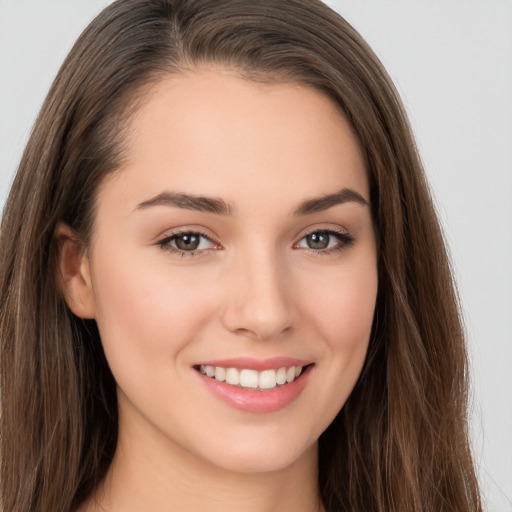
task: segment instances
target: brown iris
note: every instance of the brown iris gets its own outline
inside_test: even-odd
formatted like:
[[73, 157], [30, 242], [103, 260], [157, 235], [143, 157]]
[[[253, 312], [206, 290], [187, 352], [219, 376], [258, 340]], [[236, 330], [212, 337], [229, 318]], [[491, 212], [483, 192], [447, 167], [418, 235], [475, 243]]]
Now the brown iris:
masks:
[[188, 233], [190, 234], [182, 234], [175, 237], [175, 243], [177, 248], [181, 250], [188, 251], [196, 250], [200, 243], [200, 237], [199, 235]]

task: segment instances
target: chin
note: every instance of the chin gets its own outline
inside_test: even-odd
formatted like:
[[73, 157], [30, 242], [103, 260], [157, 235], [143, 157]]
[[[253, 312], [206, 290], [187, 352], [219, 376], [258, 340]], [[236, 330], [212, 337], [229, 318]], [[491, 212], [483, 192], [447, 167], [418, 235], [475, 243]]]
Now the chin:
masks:
[[310, 458], [316, 468], [317, 460], [317, 448], [318, 444], [316, 440], [307, 445], [299, 441], [294, 443], [290, 436], [283, 435], [271, 440], [263, 440], [257, 436], [250, 439], [233, 441], [228, 448], [224, 448], [221, 452], [216, 451], [209, 458], [213, 464], [229, 472], [242, 473], [261, 473], [278, 472], [290, 467], [306, 458]]

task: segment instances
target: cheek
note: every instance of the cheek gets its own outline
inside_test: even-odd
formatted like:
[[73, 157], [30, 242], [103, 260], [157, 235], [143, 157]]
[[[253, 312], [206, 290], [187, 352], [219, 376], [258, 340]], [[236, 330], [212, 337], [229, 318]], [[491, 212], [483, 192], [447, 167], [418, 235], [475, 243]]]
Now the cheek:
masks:
[[365, 347], [368, 343], [373, 321], [378, 285], [377, 266], [374, 258], [368, 258], [368, 261], [360, 261], [353, 265], [348, 265], [333, 272], [326, 273], [324, 277], [317, 275], [314, 282], [302, 288], [309, 290], [309, 313], [315, 325], [327, 342], [331, 350], [347, 350], [356, 349], [361, 346]]
[[341, 409], [352, 391], [358, 379], [365, 360], [373, 322], [378, 284], [377, 267], [374, 259], [370, 258], [367, 262], [361, 261], [356, 265], [348, 265], [320, 278], [317, 276], [315, 287], [308, 287], [315, 291], [309, 295], [307, 314], [310, 326], [317, 332], [322, 343], [322, 360], [327, 363], [318, 367], [325, 393], [317, 396], [319, 416], [323, 418], [323, 429], [327, 426]]
[[377, 290], [377, 278], [371, 279], [366, 276], [363, 280], [344, 281], [339, 283], [339, 287], [330, 294], [330, 300], [320, 301], [317, 310], [325, 318], [323, 323], [326, 333], [326, 337], [330, 340], [334, 348], [346, 346], [348, 348], [353, 344], [359, 345], [368, 341], [373, 320]]
[[96, 312], [96, 318], [107, 357], [113, 369], [120, 361], [124, 365], [141, 370], [143, 361], [170, 364], [184, 347], [194, 338], [211, 315], [214, 307], [209, 288], [197, 282], [198, 277], [185, 272], [175, 272], [164, 260], [151, 264], [136, 254], [130, 258], [118, 258], [115, 265], [110, 263], [114, 258], [105, 259], [99, 254], [95, 260], [103, 263], [94, 269]]

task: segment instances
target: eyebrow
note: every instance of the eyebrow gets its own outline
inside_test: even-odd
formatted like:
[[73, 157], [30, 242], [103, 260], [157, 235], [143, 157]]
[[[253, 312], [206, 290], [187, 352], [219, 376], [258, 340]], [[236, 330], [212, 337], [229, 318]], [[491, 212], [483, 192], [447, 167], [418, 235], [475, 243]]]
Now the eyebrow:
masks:
[[[163, 192], [153, 198], [140, 203], [135, 210], [145, 209], [155, 206], [169, 206], [215, 214], [220, 215], [233, 215], [234, 209], [232, 205], [218, 198], [191, 195], [182, 193]], [[355, 202], [365, 206], [369, 206], [368, 201], [361, 195], [352, 189], [344, 188], [335, 193], [316, 198], [309, 199], [301, 203], [296, 209], [294, 213], [295, 216], [303, 216], [327, 210], [333, 206], [350, 202]]]
[[190, 195], [182, 193], [178, 193], [164, 192], [153, 198], [139, 204], [136, 209], [145, 209], [154, 206], [172, 206], [184, 209], [193, 210], [221, 215], [232, 215], [233, 211], [233, 207], [221, 199], [206, 197]]
[[343, 204], [349, 202], [355, 202], [365, 206], [369, 206], [369, 202], [359, 193], [351, 189], [344, 188], [337, 192], [320, 197], [307, 200], [300, 204], [295, 211], [295, 216], [302, 216], [324, 211], [336, 205]]

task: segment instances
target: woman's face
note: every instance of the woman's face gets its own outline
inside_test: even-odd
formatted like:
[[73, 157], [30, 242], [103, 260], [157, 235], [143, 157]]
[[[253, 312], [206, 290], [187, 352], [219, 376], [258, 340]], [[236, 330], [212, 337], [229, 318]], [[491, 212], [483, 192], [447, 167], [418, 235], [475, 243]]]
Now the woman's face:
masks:
[[369, 186], [361, 150], [344, 117], [329, 98], [310, 88], [294, 84], [263, 85], [250, 82], [222, 70], [209, 69], [165, 79], [151, 89], [130, 125], [126, 165], [100, 187], [93, 238], [85, 260], [84, 278], [93, 300], [90, 313], [97, 321], [108, 362], [118, 385], [121, 440], [158, 445], [160, 450], [237, 471], [268, 471], [282, 468], [316, 453], [316, 441], [341, 409], [356, 382], [367, 351], [377, 292], [376, 244], [369, 205]]

